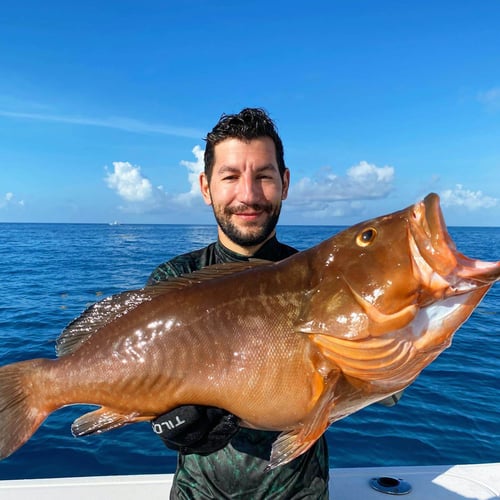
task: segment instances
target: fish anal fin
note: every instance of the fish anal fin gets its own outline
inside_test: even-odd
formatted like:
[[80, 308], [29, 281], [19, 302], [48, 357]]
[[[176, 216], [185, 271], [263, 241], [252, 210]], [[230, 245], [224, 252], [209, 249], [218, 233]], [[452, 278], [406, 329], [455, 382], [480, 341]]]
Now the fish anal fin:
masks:
[[339, 371], [333, 370], [327, 378], [324, 391], [320, 397], [306, 420], [302, 422], [302, 425], [290, 431], [281, 433], [273, 444], [269, 463], [265, 470], [270, 470], [287, 463], [298, 457], [309, 449], [323, 434], [330, 424], [330, 415], [336, 399], [335, 392], [335, 387], [340, 375]]
[[99, 409], [85, 414], [74, 421], [71, 427], [72, 434], [76, 437], [86, 436], [92, 434], [105, 432], [133, 422], [137, 422], [154, 418], [154, 415], [148, 416], [138, 415], [137, 413], [127, 414], [121, 414], [115, 411], [105, 407]]

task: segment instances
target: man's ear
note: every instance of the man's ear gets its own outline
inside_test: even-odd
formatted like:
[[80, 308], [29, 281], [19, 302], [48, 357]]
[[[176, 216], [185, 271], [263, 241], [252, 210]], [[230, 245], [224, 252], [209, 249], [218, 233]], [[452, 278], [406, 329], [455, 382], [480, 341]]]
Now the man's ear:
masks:
[[207, 205], [211, 205], [212, 203], [208, 180], [206, 175], [203, 171], [199, 176], [200, 191], [204, 200]]
[[288, 168], [286, 168], [284, 173], [282, 181], [282, 195], [281, 199], [284, 200], [287, 198], [290, 181], [290, 172]]

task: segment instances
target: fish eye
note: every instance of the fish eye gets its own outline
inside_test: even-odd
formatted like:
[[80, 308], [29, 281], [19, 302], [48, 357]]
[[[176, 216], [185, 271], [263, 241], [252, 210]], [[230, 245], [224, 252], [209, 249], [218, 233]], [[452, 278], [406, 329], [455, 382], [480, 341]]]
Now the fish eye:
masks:
[[371, 244], [375, 239], [377, 234], [377, 230], [372, 227], [368, 227], [370, 228], [365, 229], [357, 235], [356, 240], [357, 245], [363, 247], [365, 247]]

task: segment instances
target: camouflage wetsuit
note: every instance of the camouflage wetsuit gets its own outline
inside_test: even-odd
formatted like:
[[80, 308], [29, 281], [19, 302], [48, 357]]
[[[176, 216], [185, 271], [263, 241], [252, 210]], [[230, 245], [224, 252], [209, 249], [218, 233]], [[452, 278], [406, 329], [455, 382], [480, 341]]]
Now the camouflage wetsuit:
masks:
[[[226, 499], [279, 500], [303, 499], [320, 500], [328, 498], [328, 452], [325, 437], [320, 438], [308, 451], [289, 463], [265, 473], [264, 469], [268, 463], [272, 444], [279, 433], [275, 432], [259, 431], [241, 428], [226, 447], [207, 455], [191, 454], [179, 454], [177, 470], [174, 477], [171, 499]], [[148, 283], [151, 284], [200, 269], [213, 264], [248, 260], [248, 258], [230, 251], [217, 241], [202, 249], [179, 256], [161, 265], [151, 273]], [[297, 252], [293, 248], [280, 243], [274, 238], [267, 242], [253, 257], [273, 261], [281, 260]]]

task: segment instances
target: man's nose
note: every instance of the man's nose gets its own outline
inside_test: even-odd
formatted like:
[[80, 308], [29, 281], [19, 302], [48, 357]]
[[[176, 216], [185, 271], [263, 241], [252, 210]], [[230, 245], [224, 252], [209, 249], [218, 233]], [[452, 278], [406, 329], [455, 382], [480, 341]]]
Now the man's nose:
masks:
[[262, 197], [262, 188], [260, 184], [257, 179], [250, 175], [245, 175], [240, 178], [239, 195], [239, 201], [246, 204], [250, 204], [255, 203], [261, 201]]

